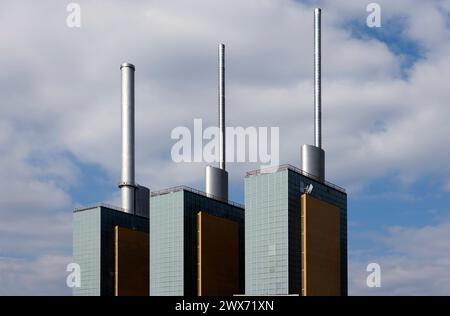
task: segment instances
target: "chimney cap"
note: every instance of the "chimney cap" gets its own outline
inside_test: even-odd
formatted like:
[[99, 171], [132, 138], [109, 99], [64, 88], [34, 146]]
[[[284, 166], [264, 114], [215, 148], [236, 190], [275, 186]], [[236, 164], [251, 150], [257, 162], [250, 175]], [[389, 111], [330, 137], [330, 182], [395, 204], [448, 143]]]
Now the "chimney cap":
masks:
[[129, 63], [123, 63], [122, 65], [121, 63], [120, 69], [124, 68], [125, 67], [131, 68], [131, 69], [135, 70], [135, 66], [133, 64]]

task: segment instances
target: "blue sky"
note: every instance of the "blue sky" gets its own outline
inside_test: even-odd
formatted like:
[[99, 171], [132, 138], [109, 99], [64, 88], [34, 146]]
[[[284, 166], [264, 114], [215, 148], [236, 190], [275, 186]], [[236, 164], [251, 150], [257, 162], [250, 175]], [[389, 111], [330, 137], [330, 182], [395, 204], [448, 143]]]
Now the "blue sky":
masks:
[[401, 64], [402, 72], [401, 71], [402, 78], [406, 79], [408, 75], [408, 71], [413, 67], [415, 63], [424, 58], [425, 50], [419, 43], [409, 38], [403, 34], [404, 30], [407, 28], [408, 18], [404, 16], [394, 16], [383, 21], [384, 27], [378, 28], [369, 28], [360, 20], [351, 21], [347, 27], [348, 27], [353, 37], [363, 40], [368, 40], [375, 39], [386, 44], [390, 51], [394, 54], [402, 58]]
[[[317, 4], [323, 8], [323, 120], [324, 147], [327, 153], [327, 176], [330, 181], [347, 188], [349, 208], [349, 293], [355, 295], [391, 295], [450, 294], [450, 236], [450, 172], [448, 143], [450, 139], [449, 109], [450, 55], [450, 1], [378, 1], [382, 9], [382, 28], [371, 29], [365, 25], [367, 0], [337, 1], [196, 1], [189, 5], [181, 1], [128, 3], [126, 13], [120, 1], [79, 1], [82, 9], [82, 28], [72, 30], [65, 25], [65, 2], [48, 0], [36, 5], [23, 1], [6, 1], [0, 16], [0, 60], [5, 67], [0, 76], [1, 109], [0, 132], [0, 176], [10, 181], [0, 184], [0, 294], [71, 294], [65, 286], [65, 267], [71, 260], [71, 211], [75, 207], [103, 202], [119, 204], [120, 140], [120, 63], [127, 61], [136, 64], [137, 149], [137, 181], [155, 190], [182, 184], [203, 190], [203, 163], [177, 164], [170, 159], [170, 131], [177, 126], [192, 126], [194, 118], [202, 118], [205, 125], [216, 125], [216, 52], [218, 41], [227, 44], [227, 123], [236, 126], [280, 126], [280, 162], [300, 166], [300, 144], [311, 143], [313, 135], [312, 44], [312, 10]], [[233, 200], [243, 203], [243, 178], [246, 171], [256, 169], [259, 165], [230, 163], [229, 169], [231, 180], [230, 194]], [[365, 286], [366, 267], [371, 261], [381, 264], [383, 281], [380, 290]]]

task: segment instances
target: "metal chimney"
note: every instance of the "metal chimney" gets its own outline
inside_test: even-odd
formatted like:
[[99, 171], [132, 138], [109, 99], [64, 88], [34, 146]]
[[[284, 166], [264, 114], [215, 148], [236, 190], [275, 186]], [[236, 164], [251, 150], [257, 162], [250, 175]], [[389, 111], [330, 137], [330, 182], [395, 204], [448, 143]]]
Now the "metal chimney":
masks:
[[321, 8], [316, 8], [314, 12], [314, 142], [315, 146], [309, 145], [302, 145], [302, 170], [306, 172], [320, 181], [325, 181], [325, 153], [322, 148], [321, 121], [321, 107], [322, 103], [321, 86]]
[[225, 131], [225, 45], [221, 43], [219, 46], [219, 69], [218, 73], [219, 77], [218, 79], [219, 103], [219, 126], [220, 136], [219, 140], [220, 152], [220, 169], [225, 170], [226, 153], [226, 149], [225, 144], [226, 144]]
[[129, 63], [125, 63], [120, 66], [122, 77], [122, 164], [121, 181], [118, 187], [121, 189], [122, 207], [125, 212], [135, 214], [135, 197], [136, 193], [135, 174], [135, 103], [134, 82], [135, 66]]
[[315, 9], [314, 30], [314, 86], [315, 122], [315, 147], [322, 148], [321, 139], [321, 88], [321, 11], [320, 7]]
[[218, 64], [219, 68], [218, 75], [218, 83], [219, 123], [219, 168], [211, 166], [207, 166], [205, 172], [205, 189], [207, 196], [227, 202], [228, 200], [228, 174], [226, 170], [226, 160], [225, 113], [225, 45], [221, 43], [218, 48], [218, 55], [219, 59]]

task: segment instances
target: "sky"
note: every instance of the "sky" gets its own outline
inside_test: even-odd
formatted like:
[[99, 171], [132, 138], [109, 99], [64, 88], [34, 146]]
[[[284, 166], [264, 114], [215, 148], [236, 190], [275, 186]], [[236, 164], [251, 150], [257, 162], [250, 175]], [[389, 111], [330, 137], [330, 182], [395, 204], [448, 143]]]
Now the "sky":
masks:
[[[136, 65], [136, 178], [139, 183], [156, 190], [184, 184], [204, 191], [204, 163], [174, 163], [169, 155], [174, 142], [170, 137], [172, 129], [179, 126], [193, 127], [193, 118], [202, 118], [205, 126], [217, 124], [217, 44], [223, 41], [227, 50], [227, 124], [231, 126], [280, 127], [280, 162], [300, 166], [300, 146], [313, 140], [313, 8], [322, 7], [323, 146], [326, 151], [327, 180], [348, 189], [349, 295], [450, 295], [450, 132], [450, 0], [378, 0], [381, 10], [381, 28], [370, 28], [366, 25], [368, 0], [291, 1], [247, 0], [131, 1], [126, 4], [120, 0], [75, 1], [81, 6], [81, 28], [69, 28], [66, 23], [68, 1], [45, 0], [41, 1], [3, 0], [0, 15], [0, 96], [0, 192], [0, 295], [71, 295], [66, 285], [66, 265], [72, 261], [72, 212], [74, 208], [103, 202], [119, 205], [120, 152], [120, 63], [130, 62]], [[254, 163], [231, 163], [227, 165], [230, 175], [231, 199], [243, 203], [245, 172], [259, 167]], [[369, 288], [366, 284], [368, 263], [378, 263], [381, 268], [381, 288]]]

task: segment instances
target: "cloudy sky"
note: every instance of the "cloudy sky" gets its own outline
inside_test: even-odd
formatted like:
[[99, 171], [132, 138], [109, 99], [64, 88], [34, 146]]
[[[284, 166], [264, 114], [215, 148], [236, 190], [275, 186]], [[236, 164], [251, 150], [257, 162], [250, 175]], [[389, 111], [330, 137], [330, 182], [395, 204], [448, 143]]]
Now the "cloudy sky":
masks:
[[[353, 295], [450, 295], [450, 162], [450, 0], [377, 0], [382, 9], [382, 28], [368, 28], [366, 6], [372, 1], [356, 0], [293, 1], [245, 0], [146, 1], [80, 0], [82, 28], [69, 28], [66, 24], [68, 1], [3, 0], [0, 15], [0, 109], [0, 277], [0, 295], [24, 294], [69, 295], [70, 291], [65, 285], [66, 265], [71, 262], [72, 211], [74, 207], [102, 202], [117, 204], [120, 161], [120, 63], [129, 62], [136, 64], [136, 127], [137, 181], [155, 190], [182, 184], [203, 190], [204, 163], [178, 164], [171, 161], [171, 130], [178, 126], [193, 127], [193, 118], [202, 118], [205, 126], [217, 124], [217, 44], [222, 41], [227, 47], [227, 124], [234, 126], [280, 126], [280, 162], [300, 166], [300, 144], [313, 142], [313, 7], [323, 7], [323, 145], [327, 153], [327, 176], [330, 181], [347, 188], [349, 200], [349, 293]], [[232, 199], [243, 203], [243, 176], [258, 165], [247, 163], [229, 163]], [[366, 287], [366, 266], [372, 262], [379, 263], [382, 271], [382, 287], [375, 289]]]

